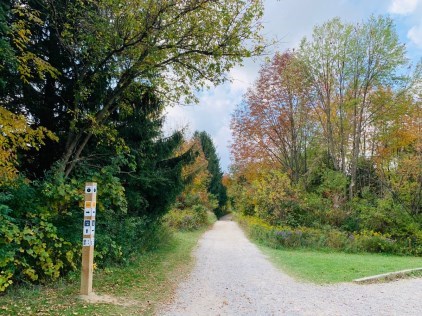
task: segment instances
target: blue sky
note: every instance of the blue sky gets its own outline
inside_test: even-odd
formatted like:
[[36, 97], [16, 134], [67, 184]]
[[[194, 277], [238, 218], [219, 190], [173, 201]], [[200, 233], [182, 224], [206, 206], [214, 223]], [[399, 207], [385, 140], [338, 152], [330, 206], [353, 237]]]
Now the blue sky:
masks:
[[[394, 20], [401, 42], [406, 44], [409, 58], [415, 63], [422, 57], [422, 0], [269, 0], [264, 1], [265, 6], [264, 25], [264, 34], [269, 38], [275, 38], [279, 39], [279, 44], [271, 50], [275, 52], [297, 47], [302, 38], [311, 35], [313, 27], [335, 17], [339, 17], [348, 22], [359, 22], [366, 19], [372, 14], [390, 15]], [[175, 106], [167, 109], [165, 131], [187, 127], [191, 134], [196, 130], [208, 132], [212, 137], [218, 153], [223, 171], [227, 171], [230, 164], [230, 151], [229, 146], [231, 141], [230, 118], [237, 104], [241, 102], [243, 94], [253, 83], [265, 58], [259, 58], [254, 60], [245, 60], [243, 65], [235, 68], [228, 74], [232, 81], [206, 91], [202, 91], [199, 95], [199, 104], [184, 106]]]

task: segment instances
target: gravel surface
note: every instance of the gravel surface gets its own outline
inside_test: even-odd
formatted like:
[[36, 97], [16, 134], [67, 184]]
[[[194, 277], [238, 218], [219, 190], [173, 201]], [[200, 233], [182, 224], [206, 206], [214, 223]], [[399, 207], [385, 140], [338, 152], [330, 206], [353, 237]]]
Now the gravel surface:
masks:
[[393, 282], [380, 284], [360, 285], [345, 283], [333, 285], [316, 285], [297, 281], [275, 268], [258, 249], [255, 245], [250, 242], [236, 223], [231, 221], [217, 221], [212, 229], [204, 234], [195, 253], [196, 265], [189, 277], [180, 285], [172, 302], [159, 311], [157, 315], [304, 315], [422, 315], [422, 279], [406, 279]]

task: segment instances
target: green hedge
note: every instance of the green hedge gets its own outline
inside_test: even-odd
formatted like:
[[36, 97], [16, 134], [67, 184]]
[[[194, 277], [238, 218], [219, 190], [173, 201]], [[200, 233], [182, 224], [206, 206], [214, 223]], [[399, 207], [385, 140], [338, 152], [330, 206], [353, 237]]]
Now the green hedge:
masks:
[[252, 239], [273, 248], [301, 248], [324, 249], [330, 249], [355, 253], [360, 252], [385, 253], [405, 255], [409, 255], [422, 256], [422, 235], [417, 235], [401, 240], [392, 239], [389, 235], [371, 231], [364, 231], [357, 233], [349, 233], [334, 229], [320, 229], [305, 227], [294, 228], [287, 226], [273, 226], [258, 218], [251, 216], [246, 216], [236, 215], [238, 221]]

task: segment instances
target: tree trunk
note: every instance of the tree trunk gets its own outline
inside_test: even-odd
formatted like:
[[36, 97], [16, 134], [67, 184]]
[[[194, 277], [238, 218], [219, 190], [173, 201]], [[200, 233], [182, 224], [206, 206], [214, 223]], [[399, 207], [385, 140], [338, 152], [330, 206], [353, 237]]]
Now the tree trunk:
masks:
[[366, 96], [367, 92], [365, 91], [361, 105], [361, 106], [358, 112], [358, 105], [355, 106], [354, 132], [354, 137], [352, 154], [351, 165], [351, 182], [349, 188], [349, 198], [351, 199], [354, 197], [356, 184], [358, 160], [360, 155], [360, 147], [362, 132], [362, 126], [364, 109], [366, 104]]

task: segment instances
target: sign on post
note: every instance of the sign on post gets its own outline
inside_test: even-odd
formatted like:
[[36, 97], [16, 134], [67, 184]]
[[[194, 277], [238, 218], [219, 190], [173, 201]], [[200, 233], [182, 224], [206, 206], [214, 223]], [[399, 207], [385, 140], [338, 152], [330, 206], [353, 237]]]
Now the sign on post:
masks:
[[85, 186], [84, 214], [83, 227], [82, 254], [81, 289], [81, 295], [89, 295], [92, 291], [93, 269], [94, 246], [95, 226], [96, 202], [97, 184], [93, 182], [88, 182]]

